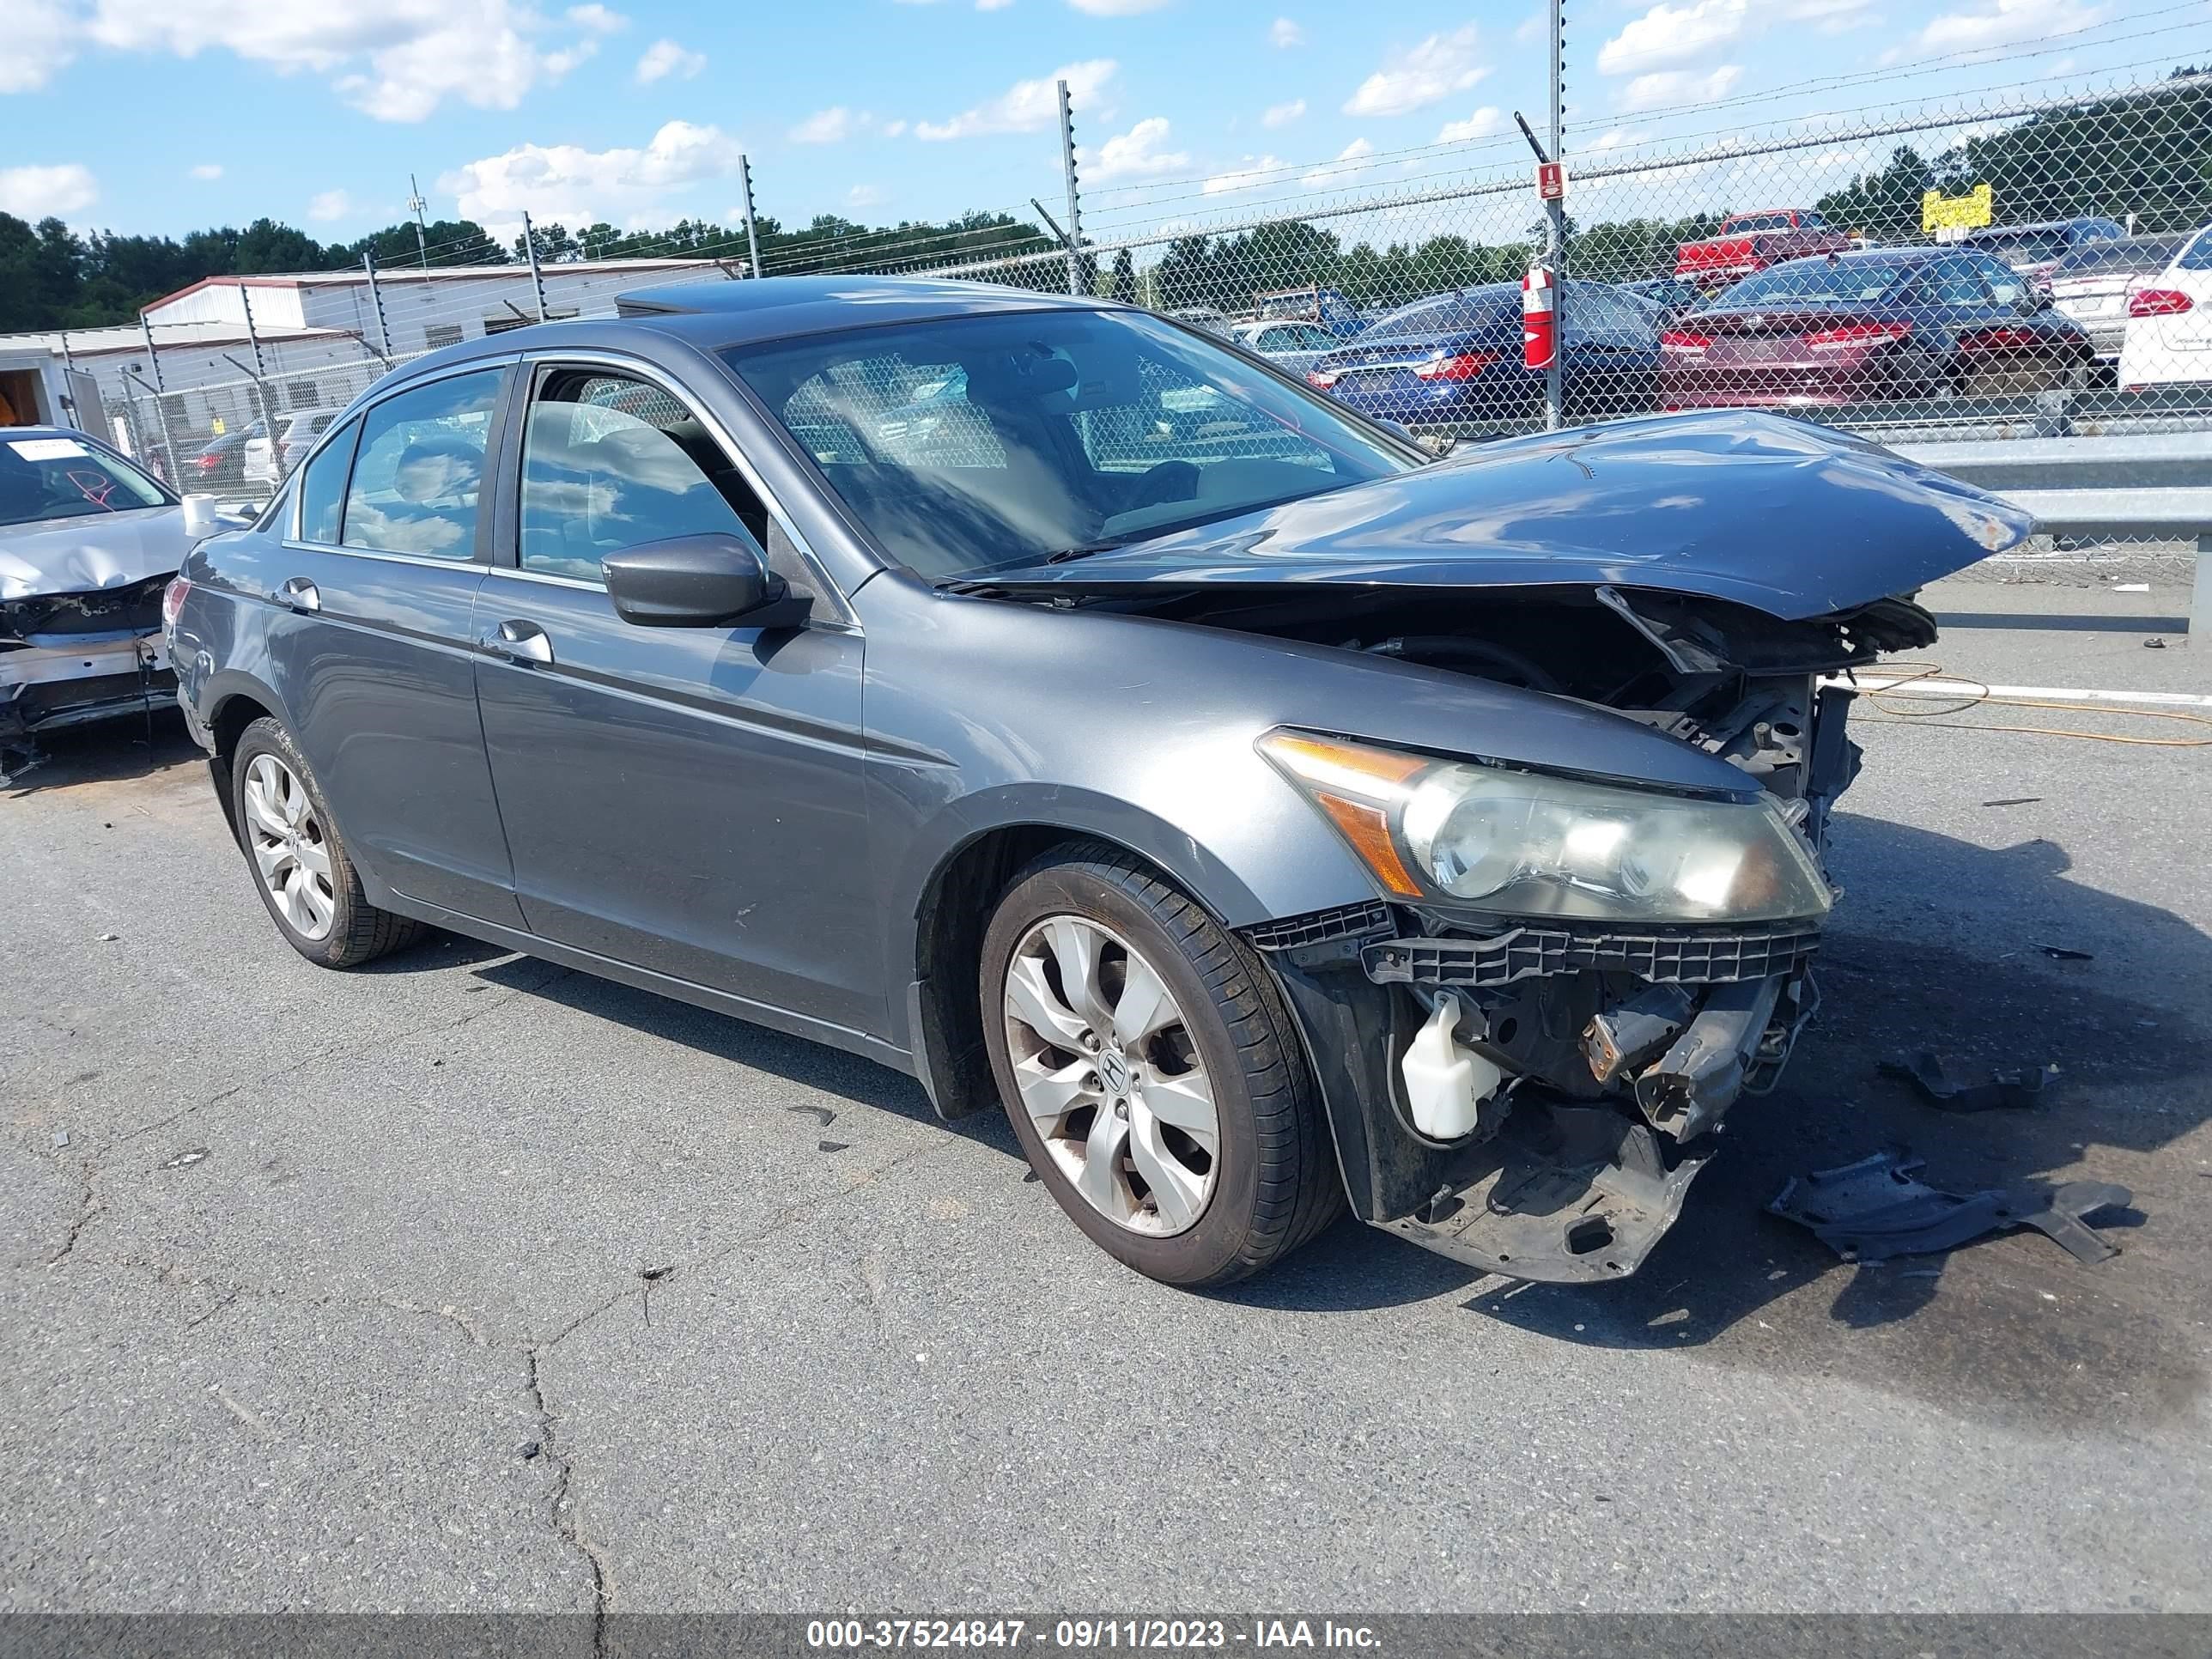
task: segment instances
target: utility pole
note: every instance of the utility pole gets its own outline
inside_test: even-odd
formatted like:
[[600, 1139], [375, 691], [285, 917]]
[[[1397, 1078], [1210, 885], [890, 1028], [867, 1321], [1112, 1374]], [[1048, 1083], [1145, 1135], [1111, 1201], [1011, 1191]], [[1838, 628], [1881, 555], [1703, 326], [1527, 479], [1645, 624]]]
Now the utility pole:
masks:
[[424, 216], [427, 204], [421, 195], [414, 175], [410, 171], [410, 194], [407, 205], [415, 216], [418, 247], [418, 255], [422, 269], [428, 272], [426, 228]]
[[392, 343], [378, 280], [374, 253], [372, 249], [364, 252], [363, 265], [372, 306], [375, 316], [384, 359], [387, 368], [392, 366]]
[[1083, 294], [1081, 249], [1082, 238], [1079, 182], [1073, 130], [1072, 103], [1067, 82], [1064, 79], [1056, 83], [1068, 220], [1066, 234], [1068, 290], [1071, 295]]
[[754, 194], [748, 156], [740, 154], [740, 167], [743, 189], [743, 207], [744, 227], [748, 242], [750, 273], [754, 277], [763, 276], [757, 233]]
[[535, 296], [538, 320], [543, 322], [548, 320], [548, 311], [533, 229], [529, 215], [526, 210], [522, 214], [525, 246]]
[[[1563, 385], [1567, 334], [1565, 263], [1565, 220], [1563, 195], [1547, 203], [1547, 261], [1552, 271], [1557, 345], [1546, 374], [1547, 429], [1556, 429], [1563, 423]], [[1552, 162], [1563, 165], [1565, 80], [1565, 0], [1549, 0], [1550, 26], [1550, 145]]]

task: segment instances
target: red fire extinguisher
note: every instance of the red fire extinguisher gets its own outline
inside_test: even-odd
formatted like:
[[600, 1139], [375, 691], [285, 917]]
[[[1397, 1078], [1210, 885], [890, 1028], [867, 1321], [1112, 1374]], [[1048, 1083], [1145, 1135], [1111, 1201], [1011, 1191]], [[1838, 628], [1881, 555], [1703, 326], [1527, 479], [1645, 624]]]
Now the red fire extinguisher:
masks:
[[1550, 270], [1540, 264], [1529, 268], [1522, 283], [1523, 361], [1528, 369], [1543, 369], [1551, 366], [1557, 352], [1556, 295]]

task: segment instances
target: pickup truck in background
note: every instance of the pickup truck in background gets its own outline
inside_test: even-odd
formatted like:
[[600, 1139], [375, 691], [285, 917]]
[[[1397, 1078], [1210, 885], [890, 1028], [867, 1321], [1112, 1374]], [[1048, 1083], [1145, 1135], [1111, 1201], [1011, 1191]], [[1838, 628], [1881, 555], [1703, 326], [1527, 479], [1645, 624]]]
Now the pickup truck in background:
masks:
[[1710, 290], [1790, 258], [1849, 251], [1853, 245], [1849, 236], [1829, 227], [1819, 213], [1812, 210], [1781, 209], [1730, 214], [1714, 236], [1679, 246], [1675, 276]]

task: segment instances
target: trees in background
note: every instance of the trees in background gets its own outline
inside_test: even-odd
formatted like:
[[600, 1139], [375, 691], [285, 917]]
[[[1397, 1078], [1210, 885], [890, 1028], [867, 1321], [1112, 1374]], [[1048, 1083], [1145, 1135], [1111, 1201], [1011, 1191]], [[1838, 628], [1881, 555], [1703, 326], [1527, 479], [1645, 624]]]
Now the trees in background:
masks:
[[[1960, 193], [1984, 181], [1993, 185], [1998, 222], [2024, 222], [2100, 213], [2148, 231], [2191, 229], [2212, 219], [2212, 75], [2183, 67], [2161, 84], [2124, 95], [2087, 100], [1977, 133], [1930, 159], [1908, 146], [1815, 204], [1832, 225], [1887, 244], [1918, 240], [1922, 192]], [[0, 212], [0, 332], [128, 323], [147, 302], [206, 277], [354, 266], [372, 252], [381, 266], [475, 264], [526, 256], [521, 238], [502, 247], [473, 221], [403, 222], [349, 242], [325, 244], [270, 218], [170, 238], [76, 231], [54, 218], [33, 224]], [[1170, 243], [1158, 263], [1140, 272], [1126, 248], [1104, 268], [1089, 250], [1079, 256], [1079, 279], [1089, 290], [1159, 306], [1248, 312], [1262, 293], [1305, 286], [1334, 286], [1361, 307], [1394, 306], [1456, 287], [1519, 279], [1540, 233], [1491, 245], [1452, 234], [1346, 247], [1338, 231], [1291, 219], [1226, 235], [1188, 234]], [[1037, 224], [1005, 214], [971, 212], [951, 219], [872, 228], [827, 213], [792, 228], [767, 216], [755, 222], [763, 264], [770, 274], [945, 267], [1058, 252], [1058, 242]], [[1676, 246], [1713, 232], [1728, 203], [1678, 218], [1644, 216], [1570, 227], [1566, 269], [1577, 276], [1618, 282], [1672, 273]], [[703, 257], [742, 263], [749, 255], [744, 228], [687, 218], [665, 229], [623, 229], [599, 222], [573, 231], [559, 222], [533, 227], [538, 258], [546, 264], [633, 257]], [[1064, 259], [1038, 258], [982, 276], [1018, 286], [1056, 291], [1067, 284]], [[1645, 174], [1655, 191], [1671, 189], [1662, 167]]]

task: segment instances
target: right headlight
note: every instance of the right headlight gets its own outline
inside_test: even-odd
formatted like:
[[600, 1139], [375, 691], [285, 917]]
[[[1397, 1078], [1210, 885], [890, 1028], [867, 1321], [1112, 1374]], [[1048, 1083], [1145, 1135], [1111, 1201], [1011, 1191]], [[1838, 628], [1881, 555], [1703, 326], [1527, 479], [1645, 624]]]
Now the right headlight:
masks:
[[1337, 738], [1280, 730], [1261, 738], [1258, 747], [1323, 812], [1389, 891], [1498, 915], [1639, 923], [1764, 921], [1818, 917], [1830, 909], [1831, 892], [1808, 847], [1771, 800], [1711, 800], [1459, 760], [1443, 760]]

